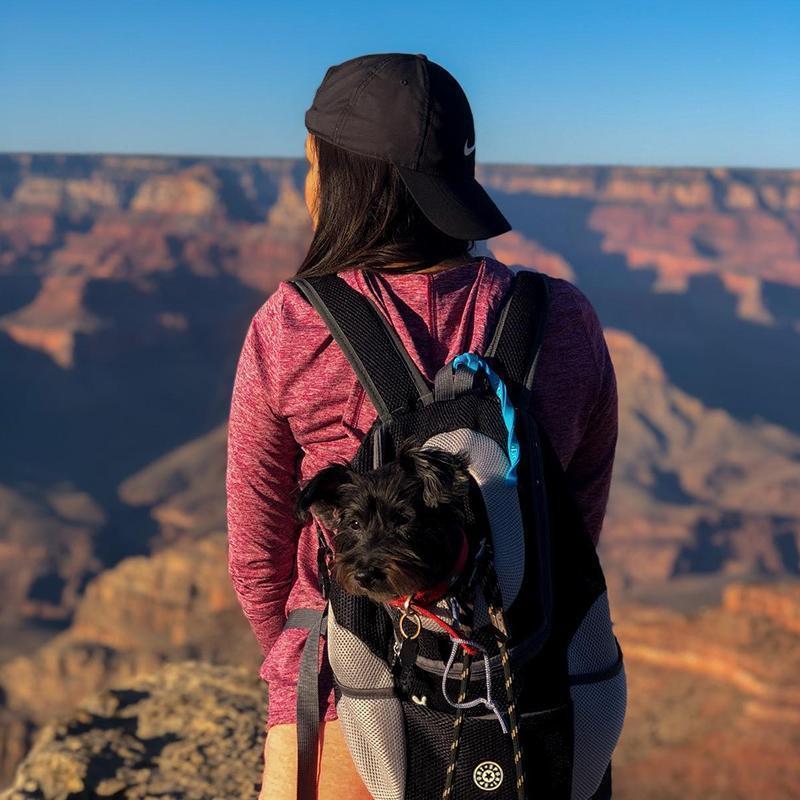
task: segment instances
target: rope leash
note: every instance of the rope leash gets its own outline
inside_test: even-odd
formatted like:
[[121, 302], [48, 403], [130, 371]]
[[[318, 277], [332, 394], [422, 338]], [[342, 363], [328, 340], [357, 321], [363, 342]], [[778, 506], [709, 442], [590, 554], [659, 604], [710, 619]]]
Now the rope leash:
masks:
[[[453, 735], [445, 777], [445, 784], [441, 800], [449, 800], [454, 789], [455, 773], [459, 751], [461, 736], [465, 714], [464, 707], [460, 705], [457, 710], [453, 725]], [[472, 659], [471, 652], [464, 647], [462, 655], [462, 674], [457, 703], [461, 704], [465, 702], [468, 692]], [[472, 613], [470, 608], [465, 608], [469, 619], [462, 625], [458, 609], [458, 601], [452, 596], [450, 602], [451, 615], [454, 623], [458, 625], [464, 631], [469, 632], [472, 627]]]
[[508, 635], [501, 593], [492, 562], [489, 569], [484, 570], [482, 578], [482, 584], [486, 596], [489, 616], [493, 624], [502, 635], [498, 638], [498, 645], [504, 676], [505, 687], [508, 700], [508, 713], [510, 721], [510, 731], [514, 753], [514, 761], [516, 780], [516, 785], [518, 800], [526, 800], [525, 777], [522, 747], [519, 732], [519, 721], [516, 705], [516, 692], [506, 642]]
[[[499, 722], [504, 734], [508, 734], [509, 730], [501, 711], [497, 707], [492, 698], [490, 669], [488, 652], [481, 644], [467, 640], [457, 639], [453, 641], [453, 646], [442, 680], [442, 691], [444, 698], [449, 705], [461, 711], [482, 704], [494, 713]], [[486, 697], [481, 697], [468, 701], [452, 701], [447, 693], [446, 682], [453, 664], [459, 646], [463, 646], [465, 655], [472, 655], [467, 649], [467, 645], [481, 652], [483, 657], [486, 680]]]
[[454, 781], [464, 717], [464, 704], [469, 686], [472, 656], [464, 649], [462, 661], [462, 676], [458, 698], [459, 705], [453, 724], [453, 735], [445, 777], [445, 784], [442, 795], [442, 800], [450, 800], [454, 787]]

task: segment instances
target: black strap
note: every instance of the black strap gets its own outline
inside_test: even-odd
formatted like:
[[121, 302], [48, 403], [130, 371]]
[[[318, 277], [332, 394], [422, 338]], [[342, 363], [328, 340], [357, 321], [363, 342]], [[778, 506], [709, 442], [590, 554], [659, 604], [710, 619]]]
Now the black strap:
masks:
[[396, 332], [370, 298], [353, 288], [337, 274], [295, 279], [290, 280], [315, 308], [346, 357], [377, 411], [382, 421], [390, 421], [396, 412], [416, 407], [419, 402], [427, 404], [433, 401], [432, 389], [404, 348]]
[[434, 384], [434, 395], [436, 401], [452, 399], [475, 388], [482, 376], [464, 366], [460, 366], [454, 371], [452, 367], [452, 362], [448, 362], [436, 372]]
[[486, 357], [496, 359], [503, 370], [503, 378], [509, 383], [512, 400], [518, 407], [529, 407], [530, 396], [541, 343], [547, 318], [549, 295], [549, 284], [547, 276], [538, 272], [522, 269], [514, 274], [512, 285], [501, 309], [492, 339], [485, 353]]
[[[414, 407], [418, 402], [429, 403], [435, 398], [431, 388], [406, 351], [393, 327], [370, 299], [353, 288], [336, 274], [290, 280], [317, 311], [348, 360], [382, 420], [389, 421], [397, 411]], [[520, 269], [513, 275], [511, 288], [504, 301], [492, 339], [484, 355], [498, 361], [515, 403], [527, 407], [547, 316], [549, 285], [546, 275], [530, 270]]]
[[317, 768], [320, 712], [319, 703], [319, 679], [318, 658], [320, 637], [324, 635], [327, 624], [328, 605], [322, 611], [306, 608], [291, 610], [283, 628], [309, 628], [309, 634], [303, 649], [298, 676], [296, 709], [297, 715], [297, 800], [317, 800]]

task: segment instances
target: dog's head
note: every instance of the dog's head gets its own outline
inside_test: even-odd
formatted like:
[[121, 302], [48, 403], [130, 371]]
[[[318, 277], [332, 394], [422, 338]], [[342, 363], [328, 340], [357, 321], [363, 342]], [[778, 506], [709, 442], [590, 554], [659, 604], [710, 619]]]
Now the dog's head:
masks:
[[396, 459], [368, 473], [360, 474], [343, 464], [333, 464], [323, 469], [305, 484], [297, 499], [297, 515], [304, 521], [311, 511], [333, 533], [335, 554], [333, 577], [349, 592], [368, 596], [379, 602], [429, 589], [446, 579], [463, 543], [464, 503], [469, 487], [468, 456], [405, 444], [399, 448]]

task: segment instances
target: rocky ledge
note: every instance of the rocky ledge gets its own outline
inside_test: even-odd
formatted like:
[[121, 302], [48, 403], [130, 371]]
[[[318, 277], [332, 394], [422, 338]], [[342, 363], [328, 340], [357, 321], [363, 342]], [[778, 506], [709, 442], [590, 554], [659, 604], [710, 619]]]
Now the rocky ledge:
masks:
[[199, 800], [257, 796], [262, 767], [265, 701], [264, 685], [247, 670], [228, 666], [214, 666], [194, 661], [169, 664], [158, 671], [128, 682], [125, 688], [111, 688], [82, 703], [77, 710], [40, 729], [32, 749], [18, 769], [13, 785], [0, 795], [0, 800], [71, 800], [100, 797], [135, 799], [157, 797], [163, 800]]

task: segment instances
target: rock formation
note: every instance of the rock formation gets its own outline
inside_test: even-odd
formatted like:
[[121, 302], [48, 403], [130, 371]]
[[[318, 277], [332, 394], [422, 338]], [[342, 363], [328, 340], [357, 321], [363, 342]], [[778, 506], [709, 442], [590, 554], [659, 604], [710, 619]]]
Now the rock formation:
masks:
[[[744, 585], [729, 586], [723, 603], [688, 614], [653, 607], [623, 606], [614, 607], [615, 631], [622, 645], [629, 685], [629, 703], [625, 727], [614, 761], [615, 797], [624, 800], [742, 800], [756, 795], [775, 800], [793, 800], [800, 790], [800, 765], [794, 756], [800, 737], [800, 637], [794, 628], [800, 606], [796, 584]], [[264, 689], [253, 673], [240, 668], [212, 666], [196, 662], [177, 662], [146, 675], [120, 681], [42, 728], [2, 800], [64, 800], [77, 796], [113, 796], [132, 800], [152, 795], [198, 799], [256, 795], [260, 775], [265, 716]], [[741, 599], [754, 593], [760, 598], [759, 608], [741, 608]]]
[[193, 660], [165, 666], [157, 672], [128, 681], [86, 700], [78, 709], [41, 729], [30, 753], [20, 767], [11, 787], [0, 795], [1, 800], [71, 800], [78, 797], [111, 797], [143, 800], [154, 797], [194, 800], [210, 800], [214, 798], [255, 797], [260, 787], [263, 753], [265, 695], [262, 684], [243, 668], [214, 666]]
[[625, 332], [611, 330], [606, 333], [617, 376], [620, 416], [620, 433], [609, 507], [601, 540], [601, 552], [610, 582], [617, 588], [648, 586], [690, 573], [765, 574], [800, 574], [800, 511], [796, 502], [800, 488], [800, 438], [770, 424], [738, 422], [721, 409], [711, 409], [671, 385], [656, 356]]
[[[224, 566], [224, 426], [236, 357], [250, 317], [279, 281], [293, 274], [307, 252], [312, 233], [302, 194], [302, 160], [19, 154], [0, 156], [0, 385], [0, 416], [7, 422], [0, 454], [0, 768], [7, 774], [52, 712], [70, 715], [81, 698], [117, 682], [134, 686], [142, 674], [186, 657], [258, 667], [260, 654], [233, 597]], [[797, 628], [797, 599], [793, 587], [749, 583], [800, 575], [800, 366], [800, 172], [791, 170], [687, 169], [478, 165], [478, 177], [496, 196], [515, 228], [492, 242], [488, 252], [506, 263], [535, 268], [574, 281], [590, 296], [607, 328], [620, 390], [621, 435], [613, 491], [600, 551], [631, 655], [634, 723], [627, 740], [620, 794], [638, 798], [636, 783], [676, 787], [651, 797], [733, 797], [739, 786], [765, 797], [791, 796], [797, 781], [780, 742], [770, 741], [775, 725], [795, 725], [794, 684], [778, 667]], [[720, 778], [696, 754], [714, 757], [734, 778]], [[704, 617], [684, 617], [711, 600], [721, 605]], [[102, 731], [86, 721], [84, 733], [101, 749]], [[63, 768], [84, 784], [98, 764], [84, 771]], [[787, 685], [775, 697], [763, 688], [778, 683]], [[109, 717], [125, 716], [124, 702]]]
[[242, 666], [257, 677], [261, 653], [238, 606], [227, 575], [226, 543], [224, 533], [210, 534], [200, 540], [187, 540], [162, 550], [150, 557], [130, 557], [90, 581], [76, 610], [72, 625], [32, 652], [0, 663], [0, 696], [5, 706], [0, 721], [6, 731], [0, 740], [0, 786], [25, 751], [35, 728], [51, 720], [54, 714], [69, 713], [81, 699], [116, 682], [130, 680], [169, 661], [193, 658], [212, 663]]
[[[732, 585], [726, 590], [723, 603], [685, 615], [659, 608], [620, 607], [615, 610], [615, 629], [624, 653], [629, 684], [629, 710], [615, 765], [615, 797], [637, 799], [718, 800], [759, 796], [776, 800], [789, 800], [800, 795], [800, 763], [796, 757], [800, 743], [800, 636], [795, 626], [800, 607], [797, 583], [782, 585]], [[756, 603], [742, 603], [747, 597], [759, 598]]]
[[56, 485], [44, 490], [31, 486], [16, 491], [0, 484], [0, 622], [15, 622], [25, 618], [67, 620], [75, 608], [86, 580], [103, 567], [94, 554], [95, 537], [105, 520], [103, 511], [90, 496], [67, 485]]

